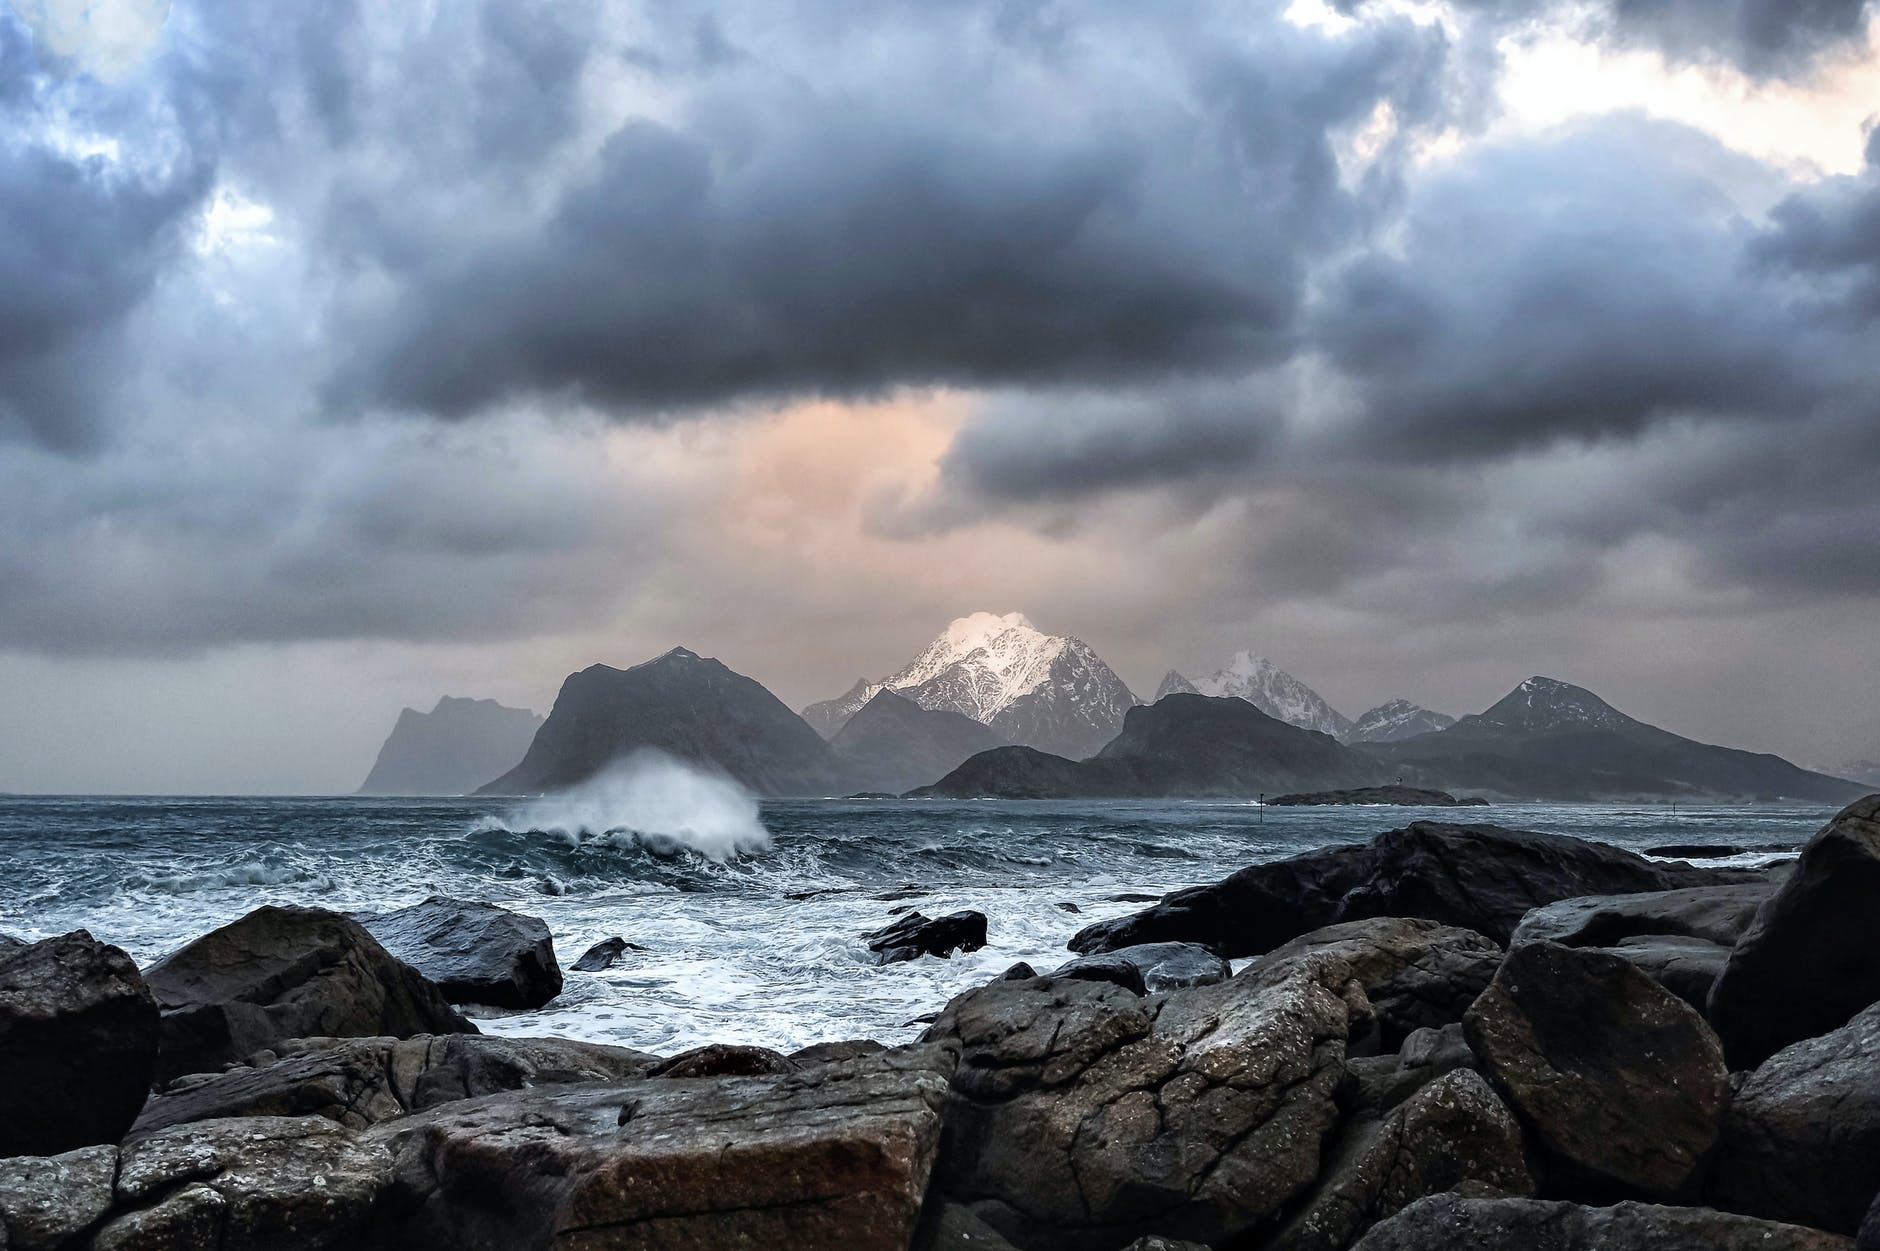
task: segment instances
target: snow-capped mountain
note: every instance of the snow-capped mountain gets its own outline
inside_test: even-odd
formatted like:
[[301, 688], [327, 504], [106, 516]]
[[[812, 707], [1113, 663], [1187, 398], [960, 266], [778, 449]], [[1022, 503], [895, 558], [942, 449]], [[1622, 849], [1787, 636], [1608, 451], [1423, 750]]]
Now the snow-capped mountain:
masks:
[[1456, 723], [1454, 717], [1428, 709], [1399, 697], [1362, 713], [1345, 736], [1345, 742], [1390, 742], [1444, 729]]
[[1076, 759], [1093, 754], [1119, 732], [1126, 711], [1138, 702], [1119, 677], [1082, 640], [1040, 632], [1020, 612], [1000, 615], [981, 612], [955, 620], [908, 666], [879, 682], [859, 682], [840, 698], [809, 706], [801, 715], [820, 732], [831, 736], [880, 689], [894, 690], [925, 708], [955, 711], [993, 728], [1010, 741]]
[[1205, 695], [1243, 698], [1268, 715], [1300, 727], [1343, 738], [1352, 727], [1352, 722], [1334, 709], [1312, 689], [1265, 658], [1241, 650], [1228, 665], [1207, 678], [1189, 679], [1172, 670], [1162, 681], [1157, 698], [1170, 693], [1197, 693]]
[[1644, 724], [1622, 713], [1586, 689], [1543, 676], [1529, 677], [1485, 712], [1463, 719], [1471, 723], [1488, 723], [1500, 728], [1532, 734], [1571, 729], [1623, 730]]

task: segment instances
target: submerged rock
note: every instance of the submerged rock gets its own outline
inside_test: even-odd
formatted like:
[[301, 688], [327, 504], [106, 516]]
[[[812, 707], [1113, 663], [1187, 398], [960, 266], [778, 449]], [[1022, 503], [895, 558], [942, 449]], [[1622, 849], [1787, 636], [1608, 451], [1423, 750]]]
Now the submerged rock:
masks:
[[1880, 944], [1874, 941], [1875, 918], [1880, 915], [1880, 797], [1880, 793], [1850, 804], [1808, 841], [1791, 876], [1762, 906], [1736, 946], [1711, 994], [1710, 1019], [1722, 1038], [1733, 1067], [1753, 1067], [1788, 1044], [1832, 1031], [1880, 998]]
[[1553, 1161], [1555, 1187], [1602, 1193], [1630, 1191], [1665, 1197], [1689, 1196], [1699, 1180], [1698, 1171], [1717, 1139], [1729, 1090], [1721, 1046], [1697, 1012], [1627, 962], [1604, 952], [1537, 942], [1511, 950], [1490, 986], [1464, 1016], [1465, 1032], [1486, 1076], [1524, 1121]]
[[593, 944], [571, 967], [576, 971], [589, 972], [603, 971], [614, 966], [627, 951], [645, 951], [644, 947], [630, 943], [616, 935]]
[[941, 1194], [971, 1198], [980, 1217], [1023, 1246], [1116, 1246], [1134, 1235], [1156, 1233], [1214, 1241], [1259, 1227], [1309, 1186], [1318, 1175], [1320, 1148], [1339, 1118], [1333, 1096], [1344, 1076], [1344, 1044], [1354, 1014], [1368, 1011], [1341, 961], [1322, 957], [1269, 980], [1243, 975], [1226, 982], [1147, 998], [1105, 983], [1050, 978], [995, 982], [955, 998], [925, 1038], [960, 1048], [960, 1063], [950, 1091], [945, 1142], [936, 1182]]
[[880, 964], [905, 962], [927, 954], [947, 959], [955, 950], [971, 952], [983, 948], [987, 940], [987, 919], [982, 912], [966, 910], [931, 919], [916, 911], [910, 911], [882, 929], [866, 935], [869, 950], [876, 953]]
[[312, 908], [265, 906], [194, 941], [151, 966], [144, 975], [162, 1012], [158, 1080], [213, 1070], [287, 1040], [314, 1037], [364, 1037], [477, 1032], [423, 975], [390, 955], [359, 923], [338, 913]]
[[1377, 1225], [1355, 1245], [1354, 1251], [1852, 1251], [1846, 1239], [1824, 1232], [1697, 1208], [1666, 1207], [1626, 1201], [1610, 1207], [1583, 1207], [1571, 1203], [1518, 1199], [1464, 1198], [1454, 1193], [1422, 1199]]
[[487, 903], [432, 896], [419, 903], [392, 912], [359, 918], [367, 930], [392, 954], [434, 982], [450, 1002], [526, 1010], [543, 1006], [561, 992], [564, 978], [556, 959], [550, 932], [545, 922]]
[[1853, 1234], [1880, 1185], [1880, 1005], [1873, 1006], [1833, 1033], [1791, 1045], [1767, 1060], [1744, 1080], [1728, 1110], [1709, 1191], [1711, 1202], [1734, 1211]]
[[865, 1251], [904, 1251], [913, 1232], [939, 1137], [941, 1107], [953, 1056], [944, 1047], [893, 1050], [788, 1074], [580, 1086], [497, 1095], [433, 1110], [368, 1131], [397, 1161], [392, 1210], [405, 1214], [387, 1240], [402, 1251], [462, 1251], [466, 1248], [656, 1247], [666, 1249], [837, 1247]]
[[177, 1124], [239, 1116], [321, 1116], [356, 1129], [457, 1100], [543, 1085], [634, 1078], [661, 1062], [658, 1057], [628, 1049], [561, 1039], [520, 1039], [456, 1034], [439, 1036], [300, 1039], [278, 1045], [220, 1073], [188, 1075], [151, 1096], [134, 1128], [140, 1134]]
[[1505, 944], [1528, 911], [1561, 899], [1757, 880], [1755, 873], [1654, 862], [1621, 849], [1572, 838], [1493, 826], [1420, 822], [1384, 833], [1366, 844], [1328, 848], [1244, 869], [1215, 884], [1172, 893], [1150, 909], [1083, 928], [1068, 944], [1074, 952], [1093, 953], [1151, 941], [1195, 941], [1231, 958], [1261, 954], [1302, 934], [1339, 922], [1380, 917], [1416, 917], [1469, 929]]
[[1309, 932], [1257, 959], [1254, 967], [1265, 970], [1299, 962], [1315, 954], [1331, 954], [1347, 961], [1373, 1007], [1379, 1049], [1394, 1052], [1408, 1035], [1422, 1027], [1440, 1027], [1461, 1021], [1464, 1011], [1491, 982], [1502, 959], [1502, 949], [1494, 941], [1476, 932], [1423, 919], [1390, 917], [1348, 922]]
[[157, 1061], [159, 1016], [155, 1001], [128, 955], [81, 930], [34, 944], [16, 944], [0, 949], [0, 1156], [43, 1156], [120, 1139], [143, 1104]]

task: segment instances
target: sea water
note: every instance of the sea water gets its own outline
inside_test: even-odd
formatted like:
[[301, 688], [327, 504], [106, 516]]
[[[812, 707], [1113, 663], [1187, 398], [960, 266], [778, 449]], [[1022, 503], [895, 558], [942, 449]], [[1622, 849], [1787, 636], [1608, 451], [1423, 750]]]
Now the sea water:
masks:
[[[1509, 805], [1458, 810], [1369, 807], [1269, 808], [1225, 802], [755, 801], [718, 780], [656, 774], [549, 800], [324, 798], [0, 797], [0, 932], [31, 940], [84, 928], [146, 963], [263, 903], [304, 904], [351, 912], [386, 911], [437, 893], [498, 903], [546, 920], [565, 967], [592, 943], [615, 934], [644, 947], [601, 974], [568, 972], [565, 992], [538, 1012], [473, 1011], [486, 1033], [574, 1037], [669, 1053], [716, 1040], [788, 1049], [847, 1037], [908, 1041], [949, 997], [1025, 960], [1045, 972], [1069, 957], [1064, 944], [1080, 926], [1140, 908], [1140, 898], [1216, 880], [1241, 867], [1329, 844], [1357, 842], [1417, 819], [1481, 821], [1590, 838], [1636, 849], [1662, 843], [1798, 844], [1833, 814], [1823, 808]], [[910, 906], [931, 916], [968, 907], [989, 916], [989, 944], [980, 951], [877, 968], [862, 937]]]

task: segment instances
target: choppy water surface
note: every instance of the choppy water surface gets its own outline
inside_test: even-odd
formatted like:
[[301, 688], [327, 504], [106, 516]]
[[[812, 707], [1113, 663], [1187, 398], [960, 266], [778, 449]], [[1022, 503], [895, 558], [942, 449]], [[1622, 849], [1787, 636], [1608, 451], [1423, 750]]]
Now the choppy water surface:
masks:
[[[492, 901], [545, 918], [565, 966], [596, 940], [616, 934], [648, 948], [602, 974], [567, 973], [567, 990], [544, 1011], [481, 1019], [489, 1032], [573, 1036], [668, 1053], [711, 1040], [794, 1047], [837, 1038], [907, 1039], [951, 995], [1024, 959], [1046, 970], [1067, 957], [1063, 944], [1079, 926], [1141, 906], [1117, 897], [1205, 883], [1243, 866], [1331, 843], [1357, 841], [1418, 818], [1484, 821], [1598, 839], [1637, 849], [1660, 843], [1798, 844], [1832, 813], [1803, 807], [1680, 808], [1511, 805], [1464, 810], [1360, 808], [1266, 809], [1218, 803], [1095, 803], [840, 801], [753, 804], [681, 786], [656, 793], [590, 796], [584, 811], [558, 801], [191, 798], [0, 798], [0, 931], [34, 939], [84, 927], [145, 963], [262, 903], [302, 903], [355, 912], [402, 906], [434, 892]], [[908, 904], [930, 914], [975, 907], [990, 917], [990, 946], [974, 954], [875, 968], [859, 937]]]

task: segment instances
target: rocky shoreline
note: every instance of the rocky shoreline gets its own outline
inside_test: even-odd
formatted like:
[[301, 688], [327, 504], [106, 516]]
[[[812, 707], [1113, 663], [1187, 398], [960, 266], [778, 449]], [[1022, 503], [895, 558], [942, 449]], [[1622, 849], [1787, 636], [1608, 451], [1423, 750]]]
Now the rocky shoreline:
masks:
[[[1870, 922], [1880, 904], [1880, 795], [1839, 813], [1787, 866], [1751, 871], [1669, 863], [1566, 837], [1433, 821], [1249, 869], [1080, 931], [1066, 964], [1042, 976], [1026, 965], [952, 999], [915, 1044], [826, 1043], [791, 1054], [723, 1044], [665, 1057], [591, 1043], [482, 1036], [460, 1005], [544, 1003], [564, 982], [544, 926], [490, 905], [434, 898], [399, 912], [356, 918], [312, 908], [263, 907], [144, 968], [84, 931], [30, 944], [0, 938], [0, 1251], [356, 1251], [749, 1247], [1057, 1251], [1204, 1247], [1283, 1251], [1880, 1250], [1880, 956]], [[856, 942], [883, 960], [927, 959], [988, 942], [988, 917], [904, 918]]]

